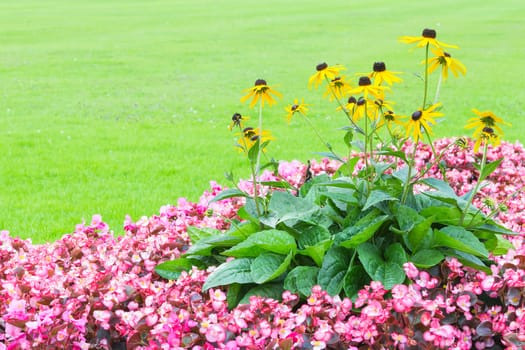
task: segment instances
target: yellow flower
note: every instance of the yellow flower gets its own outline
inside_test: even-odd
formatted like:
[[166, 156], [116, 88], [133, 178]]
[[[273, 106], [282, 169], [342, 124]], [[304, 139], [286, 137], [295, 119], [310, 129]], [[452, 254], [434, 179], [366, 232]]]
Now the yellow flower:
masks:
[[347, 93], [351, 88], [350, 84], [346, 81], [344, 76], [337, 76], [330, 81], [327, 87], [326, 91], [323, 96], [324, 97], [328, 96], [330, 101], [334, 101], [334, 97], [338, 99], [342, 99]]
[[349, 94], [362, 94], [365, 99], [369, 98], [368, 97], [368, 93], [372, 95], [378, 99], [384, 99], [384, 87], [375, 85], [372, 85], [370, 78], [367, 76], [362, 76], [359, 80], [359, 86], [355, 88], [348, 91]]
[[317, 72], [309, 78], [308, 86], [310, 87], [313, 83], [316, 89], [325, 79], [331, 80], [338, 76], [339, 76], [340, 71], [345, 70], [345, 67], [341, 65], [329, 66], [325, 63], [321, 63], [316, 66]]
[[[356, 98], [354, 96], [350, 96], [347, 101], [346, 105], [344, 107], [345, 112], [350, 114], [351, 116], [354, 112], [354, 110], [356, 106], [357, 102]], [[335, 109], [338, 110], [336, 111], [343, 110], [343, 107], [340, 106]]]
[[404, 124], [400, 117], [391, 110], [386, 110], [382, 115], [377, 125], [378, 129], [385, 125], [390, 129], [391, 125], [393, 124], [397, 124], [403, 126]]
[[251, 127], [247, 127], [242, 130], [241, 136], [238, 140], [236, 146], [241, 149], [239, 150], [247, 153], [255, 144], [259, 139], [262, 146], [267, 140], [268, 141], [274, 140], [274, 138], [269, 130], [263, 130], [261, 133], [258, 128], [255, 129]]
[[499, 135], [495, 134], [493, 128], [486, 126], [485, 126], [477, 136], [477, 139], [474, 146], [474, 152], [478, 152], [479, 148], [481, 144], [486, 142], [491, 144], [497, 147], [500, 143], [500, 139]]
[[229, 130], [231, 131], [234, 127], [238, 127], [241, 129], [244, 127], [243, 122], [244, 122], [250, 119], [251, 118], [247, 116], [243, 116], [239, 113], [234, 113], [231, 119], [232, 119], [232, 121], [229, 126]]
[[390, 85], [394, 83], [400, 82], [403, 80], [396, 76], [396, 74], [401, 74], [398, 72], [394, 72], [387, 70], [384, 62], [375, 62], [373, 66], [373, 72], [368, 75], [373, 81], [373, 85], [382, 85], [383, 81]]
[[356, 123], [365, 115], [365, 111], [369, 119], [374, 120], [375, 118], [375, 112], [377, 107], [376, 107], [372, 101], [366, 99], [361, 97], [357, 102], [352, 115], [352, 120]]
[[431, 29], [424, 29], [421, 36], [417, 37], [409, 36], [403, 36], [399, 38], [399, 42], [400, 41], [404, 43], [411, 44], [416, 43], [416, 46], [420, 48], [422, 47], [426, 47], [427, 45], [431, 45], [437, 48], [443, 47], [454, 48], [458, 48], [457, 46], [453, 45], [446, 44], [437, 40], [436, 37], [437, 35], [435, 30]]
[[[466, 67], [458, 60], [451, 57], [451, 55], [440, 48], [435, 49], [433, 47], [432, 51], [436, 56], [427, 60], [429, 65], [428, 70], [429, 75], [432, 72], [441, 65], [442, 71], [442, 75], [443, 79], [448, 79], [448, 69], [450, 69], [454, 75], [454, 76], [458, 77], [459, 73], [466, 74]], [[422, 62], [425, 63], [425, 61]]]
[[285, 107], [285, 111], [289, 114], [287, 114], [287, 119], [288, 123], [290, 122], [294, 114], [299, 113], [304, 115], [306, 114], [308, 110], [307, 106], [309, 104], [305, 104], [303, 99], [300, 104], [298, 100], [299, 99], [294, 99], [294, 100], [293, 104], [288, 106], [289, 107]]
[[496, 130], [499, 135], [504, 135], [503, 130], [496, 124], [498, 123], [507, 125], [511, 127], [511, 124], [506, 122], [489, 111], [480, 112], [480, 111], [476, 109], [471, 110], [480, 117], [471, 118], [468, 120], [468, 124], [464, 127], [468, 129], [472, 128], [476, 128], [473, 134], [476, 139], [482, 132], [485, 127], [488, 127]]
[[246, 89], [247, 95], [241, 98], [241, 102], [245, 103], [244, 102], [251, 98], [253, 98], [249, 106], [252, 107], [256, 105], [259, 100], [263, 108], [266, 101], [267, 105], [272, 105], [276, 103], [274, 99], [273, 95], [277, 97], [283, 97], [280, 93], [270, 87], [264, 79], [257, 79], [255, 82], [254, 87]]
[[411, 115], [408, 121], [403, 124], [406, 130], [406, 138], [412, 133], [413, 140], [417, 143], [422, 136], [421, 130], [422, 128], [431, 135], [432, 132], [430, 124], [434, 124], [437, 122], [433, 119], [443, 115], [442, 113], [433, 111], [442, 104], [438, 103], [431, 106], [425, 110], [418, 110]]

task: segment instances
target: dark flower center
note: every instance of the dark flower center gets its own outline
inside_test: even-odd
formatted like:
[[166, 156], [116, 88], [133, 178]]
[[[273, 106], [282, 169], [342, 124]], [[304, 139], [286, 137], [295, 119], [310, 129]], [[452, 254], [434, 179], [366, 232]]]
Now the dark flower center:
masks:
[[259, 135], [255, 135], [251, 137], [250, 140], [255, 142], [256, 141], [259, 139]]
[[357, 105], [360, 106], [364, 105], [365, 103], [365, 99], [361, 97], [360, 97], [358, 101], [357, 100]]
[[357, 101], [355, 97], [354, 96], [350, 96], [348, 99], [348, 104], [355, 104]]
[[327, 68], [328, 66], [326, 62], [322, 62], [324, 63], [321, 63], [316, 66], [316, 70], [319, 71], [321, 71]]
[[444, 56], [447, 57], [451, 57], [451, 55], [449, 53], [445, 52], [444, 51]]
[[422, 33], [422, 36], [426, 38], [430, 38], [435, 39], [437, 35], [435, 30], [431, 29], [425, 28]]
[[256, 134], [253, 128], [251, 127], [247, 127], [243, 129], [243, 134], [245, 138], [251, 138]]
[[365, 76], [363, 76], [359, 78], [359, 86], [366, 86], [371, 85], [371, 81], [369, 77]]
[[373, 71], [376, 72], [382, 72], [386, 70], [386, 66], [384, 62], [375, 62], [373, 65]]
[[414, 121], [418, 121], [422, 116], [422, 112], [419, 110], [415, 112], [414, 112], [411, 117], [412, 120]]
[[389, 121], [393, 121], [395, 119], [394, 112], [390, 110], [384, 113], [384, 118]]
[[482, 130], [483, 132], [491, 135], [494, 134], [494, 130], [490, 127], [484, 127]]
[[258, 79], [256, 80], [254, 85], [256, 86], [267, 85], [267, 82], [263, 79]]
[[296, 111], [299, 107], [299, 105], [295, 104], [291, 106], [291, 110], [294, 111]]
[[379, 107], [383, 106], [384, 101], [382, 99], [378, 99], [374, 101], [374, 104], [378, 106]]
[[232, 117], [232, 121], [234, 122], [238, 122], [242, 120], [242, 118], [241, 114], [237, 113], [234, 113]]

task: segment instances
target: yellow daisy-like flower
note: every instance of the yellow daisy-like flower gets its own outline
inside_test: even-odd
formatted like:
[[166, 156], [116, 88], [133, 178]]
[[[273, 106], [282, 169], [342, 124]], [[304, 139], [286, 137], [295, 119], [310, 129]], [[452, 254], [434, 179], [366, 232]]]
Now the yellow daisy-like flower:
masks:
[[232, 119], [232, 121], [229, 126], [229, 130], [231, 131], [234, 127], [239, 127], [241, 130], [244, 126], [243, 123], [251, 118], [247, 116], [243, 116], [239, 113], [234, 113], [231, 119]]
[[[450, 69], [454, 75], [454, 76], [458, 77], [459, 73], [466, 74], [466, 67], [458, 60], [451, 57], [451, 55], [440, 48], [436, 49], [432, 48], [432, 51], [435, 55], [435, 57], [428, 59], [428, 73], [431, 73], [441, 65], [442, 71], [442, 75], [443, 79], [448, 79], [448, 70]], [[425, 61], [421, 62], [425, 64]]]
[[496, 130], [499, 135], [504, 135], [503, 130], [497, 124], [504, 124], [511, 127], [511, 124], [506, 122], [502, 119], [496, 116], [493, 112], [487, 111], [481, 112], [476, 109], [471, 110], [480, 117], [471, 118], [468, 120], [468, 124], [464, 127], [467, 129], [476, 128], [473, 134], [476, 139], [481, 133], [485, 127], [488, 127]]
[[437, 48], [443, 47], [454, 48], [459, 48], [455, 45], [446, 44], [437, 40], [437, 34], [435, 30], [427, 28], [423, 30], [422, 35], [418, 37], [408, 36], [403, 36], [399, 38], [399, 41], [409, 44], [414, 44], [415, 42], [417, 48], [423, 48], [429, 45], [433, 46]]
[[321, 84], [327, 79], [331, 80], [340, 75], [340, 71], [347, 69], [341, 65], [329, 66], [324, 62], [317, 65], [316, 68], [316, 73], [309, 78], [308, 86], [311, 87], [312, 83], [316, 88]]
[[385, 125], [390, 129], [393, 123], [394, 124], [395, 124], [403, 126], [404, 122], [400, 119], [402, 118], [396, 114], [391, 110], [386, 110], [382, 115], [377, 125], [378, 129]]
[[264, 142], [274, 140], [274, 138], [269, 130], [263, 130], [261, 133], [258, 128], [255, 129], [251, 127], [247, 127], [242, 130], [241, 136], [238, 140], [236, 146], [239, 147], [241, 152], [248, 152], [255, 144], [259, 139], [261, 146]]
[[336, 108], [336, 111], [341, 111], [344, 107], [345, 112], [350, 113], [348, 114], [353, 114], [354, 110], [356, 106], [357, 102], [356, 98], [354, 96], [350, 96], [348, 99], [346, 104], [342, 107], [340, 106]]
[[252, 107], [256, 105], [259, 100], [263, 108], [266, 101], [270, 106], [276, 103], [275, 99], [272, 95], [276, 97], [283, 97], [280, 93], [270, 87], [264, 79], [257, 79], [253, 87], [245, 89], [246, 95], [241, 98], [241, 102], [243, 103], [252, 97], [252, 99], [249, 106]]
[[443, 116], [443, 114], [434, 110], [442, 104], [438, 103], [431, 106], [425, 110], [418, 110], [411, 115], [408, 121], [403, 124], [406, 130], [406, 138], [411, 134], [414, 141], [417, 143], [422, 136], [421, 128], [422, 128], [427, 132], [431, 134], [432, 132], [430, 124], [434, 124], [437, 122], [433, 119], [437, 117]]
[[307, 109], [308, 104], [305, 104], [303, 99], [300, 103], [299, 103], [298, 99], [294, 99], [294, 100], [293, 104], [286, 107], [285, 106], [285, 110], [287, 113], [287, 119], [288, 123], [290, 122], [294, 114], [299, 113], [305, 115], [308, 111], [308, 107]]
[[393, 83], [397, 83], [403, 80], [395, 75], [401, 72], [394, 72], [387, 70], [384, 62], [375, 62], [373, 65], [373, 72], [368, 75], [373, 81], [373, 85], [382, 85], [383, 82], [385, 82], [389, 85], [392, 85]]
[[363, 76], [359, 78], [358, 87], [355, 88], [348, 91], [349, 94], [362, 94], [365, 99], [367, 99], [369, 94], [373, 96], [378, 99], [384, 99], [384, 87], [375, 85], [372, 85], [370, 78], [367, 76]]
[[499, 145], [501, 141], [499, 135], [495, 134], [494, 129], [490, 127], [485, 126], [479, 134], [475, 143], [474, 148], [474, 152], [477, 153], [481, 145], [485, 143], [489, 143], [495, 146]]
[[351, 116], [353, 121], [356, 123], [365, 115], [365, 111], [369, 119], [374, 120], [375, 118], [375, 113], [377, 108], [372, 101], [366, 99], [361, 97], [357, 102], [354, 109], [353, 113]]
[[351, 87], [344, 76], [337, 77], [331, 80], [328, 85], [323, 97], [328, 97], [329, 101], [333, 101], [334, 97], [338, 99], [342, 99], [351, 89]]

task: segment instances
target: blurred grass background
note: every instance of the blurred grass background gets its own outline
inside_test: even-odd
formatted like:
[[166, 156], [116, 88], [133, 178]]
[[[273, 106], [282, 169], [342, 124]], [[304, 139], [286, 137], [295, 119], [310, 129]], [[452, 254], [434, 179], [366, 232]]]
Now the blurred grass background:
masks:
[[473, 115], [470, 109], [490, 110], [514, 125], [506, 129], [505, 140], [524, 142], [523, 82], [525, 46], [520, 44], [525, 34], [522, 16], [525, 11], [525, 3], [519, 0], [491, 2], [445, 0], [438, 2], [426, 2], [374, 0], [363, 3], [341, 0], [321, 2], [310, 1], [170, 0], [77, 0], [8, 0], [0, 3], [0, 155], [0, 228], [38, 243], [57, 239], [94, 214], [100, 214], [117, 234], [127, 213], [135, 220], [157, 213], [162, 204], [175, 204], [180, 196], [196, 201], [212, 179], [227, 185], [223, 174], [229, 170], [244, 178], [248, 173], [244, 158], [232, 148], [236, 138], [226, 129], [234, 112], [257, 116], [238, 100], [257, 78], [263, 78], [284, 95], [278, 106], [265, 110], [265, 127], [271, 129], [277, 140], [270, 145], [269, 154], [277, 159], [305, 161], [324, 149], [313, 133], [299, 118], [286, 125], [284, 107], [298, 97], [311, 104], [311, 118], [321, 133], [337, 148], [345, 118], [334, 111], [335, 106], [322, 99], [323, 91], [307, 90], [307, 80], [320, 62], [345, 64], [348, 75], [370, 71], [374, 61], [386, 61], [388, 69], [403, 72], [404, 84], [396, 86], [391, 99], [397, 102], [396, 113], [411, 114], [421, 102], [423, 50], [414, 50], [396, 40], [403, 35], [420, 35], [423, 28], [435, 28], [439, 40], [462, 47], [450, 52], [467, 66], [467, 77], [451, 78], [443, 84], [441, 99], [447, 119], [435, 128], [436, 137], [465, 135], [464, 122]]

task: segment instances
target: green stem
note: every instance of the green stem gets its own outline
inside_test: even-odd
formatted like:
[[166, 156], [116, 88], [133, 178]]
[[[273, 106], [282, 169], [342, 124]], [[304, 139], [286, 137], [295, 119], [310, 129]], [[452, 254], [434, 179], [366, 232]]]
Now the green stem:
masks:
[[319, 139], [327, 148], [331, 153], [337, 156], [333, 150], [332, 146], [327, 142], [326, 142], [323, 138], [319, 133], [310, 120], [304, 113], [300, 112], [299, 112], [304, 118], [307, 122], [312, 130], [314, 131], [316, 135]]
[[412, 172], [415, 161], [416, 152], [417, 150], [418, 140], [415, 140], [413, 146], [413, 150], [411, 159], [409, 159], [408, 169], [408, 173], [406, 181], [404, 185], [403, 192], [401, 200], [401, 204], [405, 204], [406, 199], [407, 199], [410, 182], [412, 176]]
[[349, 112], [342, 103], [335, 93], [335, 92], [331, 84], [330, 83], [329, 79], [325, 76], [325, 79], [327, 82], [332, 95], [337, 102], [338, 104], [345, 114], [350, 122], [357, 131], [361, 130], [357, 124], [354, 121], [349, 113]]
[[426, 49], [425, 69], [424, 94], [423, 100], [422, 109], [425, 109], [426, 101], [427, 97], [428, 85], [428, 63], [429, 49], [429, 45], [427, 42]]
[[[477, 193], [481, 185], [481, 181], [477, 181], [476, 185], [473, 192], [471, 194], [468, 199], [467, 204], [462, 214], [462, 216], [460, 222], [462, 225], [475, 196]], [[484, 173], [483, 172], [484, 168], [486, 165], [488, 146], [488, 142], [485, 142], [483, 150], [483, 153], [479, 171], [480, 174]]]
[[436, 91], [433, 104], [434, 104], [438, 103], [440, 92], [442, 81], [442, 74], [440, 74], [439, 79], [437, 85]]
[[253, 179], [254, 195], [254, 199], [257, 213], [258, 217], [261, 217], [261, 211], [259, 206], [258, 195], [258, 183], [257, 176], [259, 172], [260, 162], [261, 151], [262, 133], [262, 104], [263, 103], [259, 102], [259, 124], [258, 122], [259, 135], [257, 155], [255, 167], [254, 169], [253, 162], [250, 161], [252, 170]]

